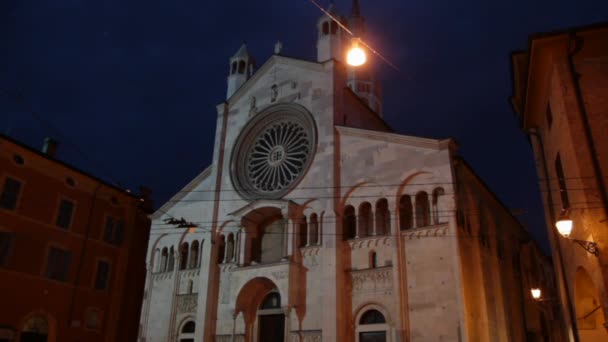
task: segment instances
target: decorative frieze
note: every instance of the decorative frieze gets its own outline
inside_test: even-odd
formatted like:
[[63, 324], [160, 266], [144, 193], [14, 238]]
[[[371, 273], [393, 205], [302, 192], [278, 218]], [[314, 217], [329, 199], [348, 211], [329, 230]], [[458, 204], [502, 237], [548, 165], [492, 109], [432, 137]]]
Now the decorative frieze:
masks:
[[178, 295], [177, 298], [177, 309], [179, 313], [196, 313], [197, 307], [198, 298], [198, 294], [187, 294], [185, 295]]
[[305, 331], [293, 332], [292, 330], [290, 340], [292, 342], [321, 342], [322, 340], [322, 331], [320, 330], [308, 330], [310, 331]]
[[446, 236], [448, 232], [448, 225], [445, 223], [442, 224], [425, 227], [407, 230], [401, 232], [402, 237], [404, 237], [406, 243], [408, 239], [409, 240], [428, 237], [437, 237]]
[[153, 273], [152, 276], [152, 280], [155, 281], [159, 281], [163, 280], [170, 279], [172, 278], [173, 272], [164, 272], [160, 273]]
[[352, 283], [352, 288], [353, 294], [362, 293], [371, 293], [384, 294], [388, 295], [392, 294], [393, 285], [392, 276], [392, 267], [384, 267], [380, 268], [364, 270], [351, 271]]
[[368, 236], [370, 237], [361, 238], [347, 241], [351, 249], [352, 250], [366, 248], [388, 247], [392, 246], [393, 240], [393, 236]]

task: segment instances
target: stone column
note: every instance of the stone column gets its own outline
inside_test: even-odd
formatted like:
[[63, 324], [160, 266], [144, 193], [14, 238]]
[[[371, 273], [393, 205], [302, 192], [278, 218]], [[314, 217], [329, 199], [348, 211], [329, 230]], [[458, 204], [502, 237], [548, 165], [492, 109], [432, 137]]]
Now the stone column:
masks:
[[292, 307], [290, 306], [286, 306], [282, 308], [285, 317], [284, 330], [284, 336], [286, 341], [291, 341], [291, 337], [290, 334], [291, 330], [290, 325], [291, 321], [290, 317], [292, 309]]
[[250, 238], [248, 232], [247, 234], [247, 230], [242, 228], [241, 231], [241, 236], [239, 239], [240, 243], [239, 244], [239, 256], [238, 261], [240, 266], [244, 266], [246, 264], [247, 260], [247, 255], [246, 251], [248, 243], [247, 243]]
[[295, 227], [296, 223], [292, 220], [287, 218], [286, 222], [286, 226], [285, 232], [286, 230], [285, 239], [286, 248], [285, 259], [289, 259], [292, 254], [293, 256], [293, 253], [295, 246], [294, 247]]
[[240, 243], [241, 231], [239, 230], [235, 235], [235, 240], [233, 250], [233, 254], [231, 262], [235, 263], [238, 265], [240, 250]]
[[238, 315], [239, 314], [234, 311], [236, 310], [232, 310], [233, 325], [232, 329], [231, 340], [233, 342], [235, 341], [236, 327], [236, 319]]

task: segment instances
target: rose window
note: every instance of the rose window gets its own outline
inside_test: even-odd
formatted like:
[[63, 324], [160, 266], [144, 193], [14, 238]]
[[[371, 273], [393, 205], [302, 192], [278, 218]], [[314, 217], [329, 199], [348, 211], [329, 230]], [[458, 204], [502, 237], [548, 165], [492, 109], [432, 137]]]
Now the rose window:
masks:
[[289, 105], [277, 105], [258, 115], [245, 127], [238, 140], [232, 162], [233, 166], [233, 182], [239, 193], [248, 199], [267, 198], [279, 198], [291, 190], [303, 175], [309, 164], [315, 141], [314, 124], [309, 113], [299, 106]]

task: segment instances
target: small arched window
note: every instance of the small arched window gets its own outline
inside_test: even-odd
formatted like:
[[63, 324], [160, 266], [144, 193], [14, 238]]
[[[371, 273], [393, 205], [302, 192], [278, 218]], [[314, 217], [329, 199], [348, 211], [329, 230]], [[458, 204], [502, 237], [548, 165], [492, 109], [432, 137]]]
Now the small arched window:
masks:
[[310, 239], [309, 244], [312, 245], [317, 245], [319, 242], [319, 238], [318, 221], [317, 214], [314, 213], [310, 215], [309, 231], [310, 229]]
[[329, 33], [329, 22], [325, 21], [324, 23], [323, 21], [322, 27], [322, 31], [323, 35], [328, 35]]
[[378, 266], [378, 257], [376, 252], [375, 251], [371, 251], [369, 255], [369, 268], [377, 268]]
[[233, 261], [234, 253], [234, 236], [231, 232], [228, 236], [228, 237], [226, 245], [226, 262], [229, 263]]
[[188, 262], [189, 244], [185, 242], [181, 245], [180, 252], [180, 270], [183, 270], [187, 268], [188, 266]]
[[218, 261], [217, 259], [218, 264], [220, 264], [224, 263], [225, 251], [225, 237], [224, 235], [220, 235], [220, 236], [218, 239]]
[[388, 208], [388, 202], [385, 198], [381, 198], [376, 204], [376, 212], [375, 219], [376, 235], [383, 235], [387, 234], [390, 230], [390, 216]]
[[270, 292], [264, 299], [261, 304], [260, 309], [273, 309], [280, 308], [281, 306], [281, 301], [280, 294], [277, 292]]
[[182, 328], [182, 333], [194, 333], [195, 331], [196, 326], [195, 322], [191, 321], [186, 322]]
[[245, 71], [246, 65], [245, 61], [239, 61], [238, 68], [238, 73], [241, 74], [245, 74]]
[[430, 225], [430, 212], [428, 194], [423, 191], [417, 194], [415, 199], [415, 203], [416, 213], [415, 211], [416, 219], [416, 227], [424, 227]]
[[308, 225], [307, 218], [308, 217], [304, 216], [301, 218], [300, 225], [300, 247], [304, 247], [308, 245]]
[[189, 268], [195, 268], [199, 267], [198, 261], [199, 259], [199, 242], [195, 240], [196, 241], [193, 241], [190, 247], [190, 253]]
[[331, 34], [333, 35], [337, 34], [338, 28], [338, 26], [336, 22], [332, 20], [331, 23], [330, 28], [331, 26]]
[[374, 309], [366, 311], [360, 318], [359, 324], [363, 325], [376, 324], [382, 324], [386, 323], [386, 321], [384, 315], [379, 311]]
[[236, 74], [237, 70], [237, 62], [235, 61], [233, 62], [232, 63], [231, 70], [231, 74], [234, 74], [232, 75]]
[[370, 202], [363, 202], [359, 208], [359, 231], [357, 235], [359, 237], [364, 237], [372, 235], [373, 219], [372, 208]]
[[441, 220], [439, 219], [441, 218], [439, 206], [439, 200], [441, 195], [442, 197], [445, 193], [444, 189], [440, 187], [441, 188], [436, 188], [433, 192], [432, 206], [433, 208], [433, 220], [434, 224], [439, 224]]
[[344, 239], [346, 240], [355, 238], [356, 234], [356, 216], [354, 207], [350, 205], [345, 207], [343, 219]]
[[169, 250], [168, 263], [168, 271], [173, 271], [175, 266], [175, 253], [174, 248], [172, 245]]
[[192, 294], [193, 292], [193, 280], [189, 280], [187, 286], [187, 294]]
[[153, 258], [152, 256], [152, 261], [154, 266], [153, 271], [154, 273], [159, 272], [162, 270], [161, 267], [161, 250], [158, 248], [156, 248], [154, 254]]
[[168, 250], [165, 246], [162, 250], [161, 255], [161, 260], [160, 265], [159, 272], [166, 272], [167, 270], [168, 254]]
[[411, 197], [408, 195], [404, 195], [400, 197], [399, 206], [399, 218], [400, 230], [412, 229], [413, 225], [413, 213]]

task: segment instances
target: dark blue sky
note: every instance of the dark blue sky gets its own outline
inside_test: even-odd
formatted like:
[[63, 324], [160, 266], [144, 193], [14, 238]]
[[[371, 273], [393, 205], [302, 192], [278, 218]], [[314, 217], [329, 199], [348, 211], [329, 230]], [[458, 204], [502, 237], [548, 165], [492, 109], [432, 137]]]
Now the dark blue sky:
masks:
[[[143, 183], [152, 188], [160, 205], [210, 163], [216, 115], [215, 105], [224, 100], [228, 59], [245, 40], [260, 66], [271, 54], [276, 40], [284, 41], [284, 54], [309, 59], [315, 58], [316, 20], [321, 14], [308, 0], [224, 1], [178, 0], [71, 0], [67, 1], [1, 0], [0, 5], [0, 90], [24, 93], [30, 106], [59, 133], [34, 119], [15, 97], [0, 95], [0, 131], [39, 148], [45, 135], [61, 139], [59, 158], [100, 176], [119, 180], [132, 189]], [[608, 19], [608, 1], [603, 0], [417, 1], [360, 0], [368, 23], [368, 41], [401, 69], [402, 75], [380, 65], [379, 76], [384, 88], [385, 118], [398, 133], [434, 137], [455, 137], [461, 146], [461, 153], [499, 196], [508, 207], [528, 210], [528, 214], [519, 217], [537, 237], [545, 236], [540, 200], [531, 150], [524, 135], [519, 131], [508, 100], [511, 94], [510, 51], [527, 48], [529, 34], [588, 24]], [[335, 1], [345, 15], [350, 8], [350, 0]]]

